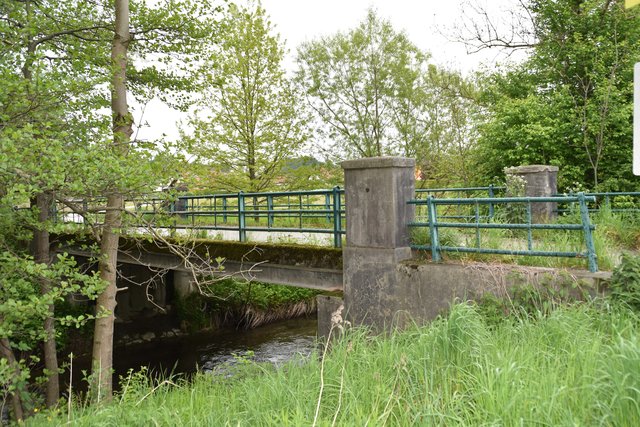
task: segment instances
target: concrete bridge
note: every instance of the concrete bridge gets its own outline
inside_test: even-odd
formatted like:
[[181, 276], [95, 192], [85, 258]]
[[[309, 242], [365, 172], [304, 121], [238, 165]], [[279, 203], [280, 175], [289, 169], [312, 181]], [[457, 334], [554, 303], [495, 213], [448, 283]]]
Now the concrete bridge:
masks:
[[[124, 276], [131, 275], [136, 280], [151, 283], [153, 278], [142, 270], [167, 272], [153, 288], [155, 301], [166, 300], [169, 281], [173, 292], [183, 295], [196, 291], [193, 269], [203, 269], [213, 275], [239, 275], [246, 279], [269, 283], [343, 292], [343, 298], [318, 297], [318, 311], [320, 336], [330, 329], [330, 315], [342, 305], [346, 317], [351, 323], [365, 325], [377, 330], [431, 320], [447, 309], [453, 301], [476, 298], [487, 292], [505, 296], [513, 285], [540, 284], [598, 292], [600, 283], [608, 274], [503, 265], [434, 263], [416, 260], [410, 246], [409, 224], [415, 217], [415, 206], [407, 202], [415, 197], [414, 160], [405, 158], [382, 157], [345, 161], [346, 243], [342, 249], [260, 243], [232, 242], [198, 240], [188, 243], [177, 241], [160, 244], [123, 239], [119, 255], [119, 262]], [[523, 174], [528, 183], [527, 196], [546, 195], [550, 192], [549, 184], [555, 185], [555, 177], [546, 166], [538, 170], [529, 167]], [[140, 290], [130, 285], [129, 292], [123, 292], [119, 306], [130, 300], [141, 300]], [[74, 255], [87, 257], [92, 254], [77, 246], [61, 245], [60, 249]], [[217, 257], [225, 258], [223, 271], [210, 266]], [[179, 244], [188, 250], [180, 252], [170, 250], [168, 243]]]

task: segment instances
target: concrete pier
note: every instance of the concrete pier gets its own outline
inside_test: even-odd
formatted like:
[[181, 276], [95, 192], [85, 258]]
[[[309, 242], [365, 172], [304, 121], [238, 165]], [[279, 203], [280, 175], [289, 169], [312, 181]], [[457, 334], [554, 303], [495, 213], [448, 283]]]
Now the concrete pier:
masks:
[[393, 324], [397, 309], [402, 305], [396, 300], [398, 294], [394, 288], [398, 286], [396, 275], [396, 268], [399, 262], [411, 258], [411, 254], [408, 224], [414, 217], [414, 206], [406, 203], [414, 197], [414, 175], [415, 163], [413, 159], [393, 157], [379, 157], [347, 161], [342, 163], [345, 175], [345, 196], [347, 229], [346, 244], [343, 250], [343, 282], [346, 316], [353, 325], [367, 325], [376, 330], [386, 329]]
[[[507, 188], [507, 193], [511, 196], [542, 197], [549, 197], [557, 194], [557, 176], [559, 168], [557, 166], [539, 165], [528, 165], [522, 166], [505, 168], [504, 172], [507, 176], [507, 182], [509, 187], [509, 176], [521, 177], [524, 181], [524, 194], [513, 194], [516, 192], [513, 188]], [[532, 212], [533, 220], [537, 222], [546, 222], [553, 219], [557, 216], [557, 203], [548, 202], [546, 203], [536, 203], [532, 204]]]

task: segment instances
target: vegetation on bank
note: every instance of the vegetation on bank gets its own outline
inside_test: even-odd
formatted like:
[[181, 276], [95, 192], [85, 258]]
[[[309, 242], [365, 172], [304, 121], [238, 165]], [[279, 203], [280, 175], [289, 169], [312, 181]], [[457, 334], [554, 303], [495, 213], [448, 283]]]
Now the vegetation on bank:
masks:
[[479, 425], [492, 424], [511, 425], [532, 424], [557, 425], [638, 425], [640, 419], [640, 340], [640, 320], [634, 312], [617, 306], [576, 305], [558, 308], [547, 314], [519, 312], [498, 322], [473, 305], [460, 304], [453, 307], [449, 315], [425, 326], [385, 336], [372, 337], [363, 329], [353, 329], [342, 335], [325, 358], [315, 353], [302, 363], [295, 361], [279, 369], [240, 360], [233, 368], [234, 375], [200, 374], [190, 383], [176, 378], [153, 384], [144, 374], [133, 374], [122, 383], [127, 384], [110, 405], [82, 407], [73, 402], [68, 413], [57, 415], [45, 412], [29, 420], [28, 425], [50, 425], [71, 422], [75, 425], [335, 425]]
[[193, 331], [225, 325], [231, 325], [244, 328], [253, 328], [277, 320], [287, 319], [315, 313], [315, 298], [321, 291], [278, 285], [273, 285], [256, 282], [237, 281], [232, 279], [226, 279], [217, 282], [209, 287], [204, 294], [194, 293], [184, 298], [178, 299], [176, 304], [179, 318], [187, 328]]
[[179, 377], [153, 381], [144, 370], [132, 373], [121, 381], [123, 388], [110, 404], [87, 405], [74, 398], [55, 410], [38, 414], [27, 421], [28, 425], [159, 425], [492, 425], [638, 425], [640, 421], [640, 320], [639, 311], [640, 257], [625, 256], [611, 278], [610, 297], [581, 302], [567, 294], [526, 286], [514, 289], [505, 300], [488, 295], [478, 301], [454, 305], [449, 313], [426, 326], [415, 326], [386, 335], [373, 336], [364, 328], [351, 328], [339, 315], [334, 315], [333, 342], [330, 351], [322, 347], [308, 357], [293, 361], [277, 369], [269, 364], [257, 364], [243, 357], [215, 372], [198, 374], [191, 382]]

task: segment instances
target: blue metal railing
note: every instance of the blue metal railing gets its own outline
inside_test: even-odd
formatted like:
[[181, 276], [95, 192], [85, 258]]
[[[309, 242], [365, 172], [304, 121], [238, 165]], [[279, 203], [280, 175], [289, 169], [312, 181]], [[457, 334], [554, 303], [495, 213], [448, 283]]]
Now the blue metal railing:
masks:
[[[595, 202], [595, 197], [579, 193], [575, 196], [555, 197], [537, 197], [438, 199], [430, 195], [426, 200], [412, 200], [407, 203], [427, 207], [427, 216], [426, 221], [416, 221], [409, 224], [412, 228], [428, 228], [430, 244], [412, 244], [412, 249], [427, 250], [431, 251], [433, 261], [441, 260], [441, 252], [456, 252], [511, 255], [584, 258], [588, 259], [588, 269], [594, 273], [598, 268], [592, 233], [595, 227], [590, 224], [587, 202]], [[583, 231], [585, 252], [535, 250], [533, 243], [533, 230], [570, 230]], [[532, 204], [542, 202], [578, 203], [581, 216], [581, 224], [564, 224], [534, 223], [532, 215]], [[526, 230], [527, 234], [527, 249], [508, 249], [486, 248], [482, 247], [480, 231], [484, 229]], [[497, 223], [490, 220], [481, 223], [480, 207], [488, 204], [525, 205], [526, 222], [510, 223]], [[465, 246], [441, 245], [439, 235], [442, 228], [453, 228], [467, 230], [475, 230], [475, 246]], [[475, 214], [475, 222], [449, 222], [443, 217], [439, 217], [437, 207], [442, 206], [456, 206], [467, 205], [473, 207]]]

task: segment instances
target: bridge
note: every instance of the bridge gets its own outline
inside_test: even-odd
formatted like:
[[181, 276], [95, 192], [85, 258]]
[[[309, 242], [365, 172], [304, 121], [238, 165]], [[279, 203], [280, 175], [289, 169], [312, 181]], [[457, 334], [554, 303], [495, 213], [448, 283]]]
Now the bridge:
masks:
[[[526, 184], [525, 197], [497, 198], [494, 194], [505, 189], [490, 186], [485, 188], [415, 190], [414, 160], [405, 158], [384, 157], [344, 161], [345, 188], [305, 192], [243, 193], [228, 195], [194, 196], [179, 195], [167, 203], [167, 199], [128, 201], [128, 208], [140, 227], [150, 224], [163, 231], [160, 242], [123, 238], [118, 262], [140, 281], [141, 269], [171, 271], [171, 282], [176, 293], [182, 295], [197, 291], [197, 278], [191, 271], [200, 269], [213, 276], [238, 275], [249, 280], [326, 290], [342, 290], [345, 298], [319, 297], [319, 328], [326, 330], [332, 312], [342, 305], [352, 323], [369, 325], [375, 329], [432, 319], [448, 307], [454, 299], [475, 298], [489, 291], [504, 296], [511, 286], [520, 284], [553, 283], [558, 286], [585, 287], [591, 292], [597, 292], [599, 283], [608, 277], [607, 273], [598, 273], [588, 207], [596, 198], [585, 194], [558, 196], [555, 187], [557, 168], [542, 166], [516, 168], [510, 172], [523, 178]], [[590, 271], [491, 265], [425, 262], [415, 258], [416, 251], [427, 251], [435, 262], [443, 251], [577, 258], [586, 260]], [[543, 229], [580, 233], [585, 251], [553, 251], [534, 247], [533, 231]], [[306, 236], [329, 236], [328, 240], [318, 241], [332, 247], [288, 245], [251, 241], [256, 233], [284, 233], [287, 240], [294, 234]], [[484, 248], [480, 231], [504, 228], [519, 230], [527, 237], [521, 242], [509, 242], [509, 248]], [[579, 224], [553, 223], [559, 204], [576, 204], [581, 215]], [[500, 207], [506, 203], [523, 205], [521, 220], [507, 224], [495, 220]], [[450, 227], [467, 231], [468, 242], [456, 245], [441, 243], [441, 233]], [[446, 191], [487, 191], [486, 197], [441, 199], [428, 192]], [[60, 249], [77, 256], [90, 257], [91, 253], [79, 246], [61, 244]], [[232, 233], [238, 242], [221, 241], [218, 233]], [[425, 232], [426, 241], [416, 242], [415, 229]], [[223, 269], [218, 269], [215, 260], [224, 257]], [[57, 213], [68, 220], [70, 214], [61, 210]], [[163, 301], [163, 295], [155, 295], [154, 301]]]

